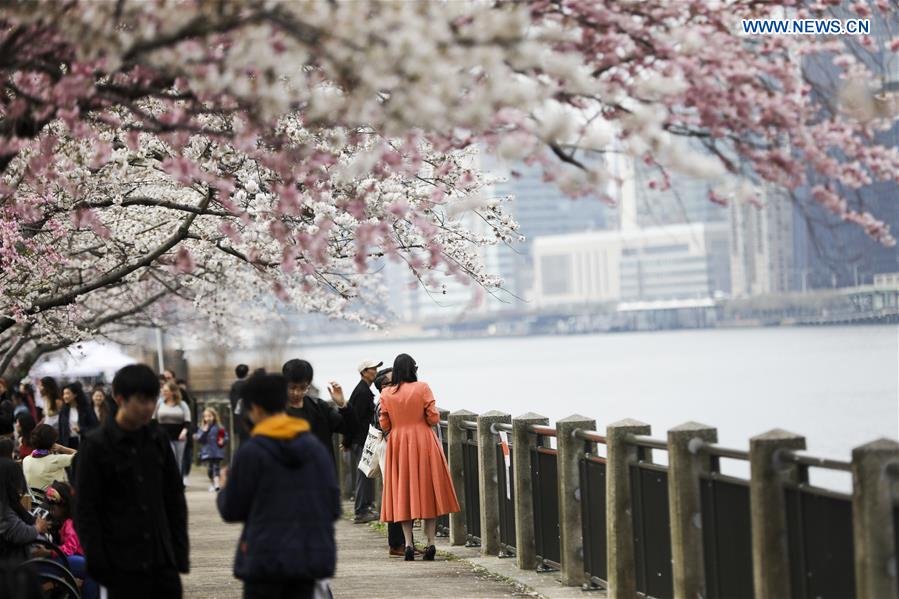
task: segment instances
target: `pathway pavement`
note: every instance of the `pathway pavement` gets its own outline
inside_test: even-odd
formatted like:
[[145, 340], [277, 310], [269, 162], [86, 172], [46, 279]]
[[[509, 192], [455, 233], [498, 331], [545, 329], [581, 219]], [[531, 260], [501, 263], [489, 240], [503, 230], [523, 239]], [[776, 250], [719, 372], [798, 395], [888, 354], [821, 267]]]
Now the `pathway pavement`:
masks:
[[[388, 557], [386, 539], [383, 527], [353, 524], [349, 519], [341, 519], [337, 524], [338, 558], [337, 574], [331, 583], [335, 599], [362, 597], [368, 598], [423, 597], [445, 598], [530, 597], [600, 599], [605, 593], [585, 593], [578, 588], [562, 587], [554, 573], [539, 574], [522, 572], [514, 566], [514, 560], [480, 556], [476, 548], [450, 547], [446, 539], [438, 539], [438, 556], [434, 562], [417, 561], [409, 563], [399, 558]], [[231, 571], [240, 526], [222, 523], [215, 506], [215, 494], [207, 491], [208, 485], [204, 477], [196, 474], [186, 492], [189, 511], [191, 554], [191, 573], [183, 578], [185, 599], [241, 599], [241, 582], [233, 578]], [[351, 513], [351, 506], [347, 503], [344, 513]]]

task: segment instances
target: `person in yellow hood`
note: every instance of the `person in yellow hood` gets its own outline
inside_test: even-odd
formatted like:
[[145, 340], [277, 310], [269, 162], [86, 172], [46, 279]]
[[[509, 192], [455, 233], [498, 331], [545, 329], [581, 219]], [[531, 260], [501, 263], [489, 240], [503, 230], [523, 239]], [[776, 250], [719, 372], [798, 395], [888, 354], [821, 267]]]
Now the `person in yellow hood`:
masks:
[[281, 375], [257, 374], [247, 379], [242, 391], [243, 410], [253, 424], [250, 439], [240, 446], [232, 461], [231, 469], [222, 471], [222, 489], [217, 498], [218, 511], [226, 522], [244, 522], [233, 567], [235, 576], [244, 581], [244, 599], [295, 598], [312, 597], [317, 580], [333, 576], [336, 565], [334, 523], [340, 515], [340, 497], [334, 468], [325, 446], [311, 433], [308, 421], [287, 415], [287, 382]]

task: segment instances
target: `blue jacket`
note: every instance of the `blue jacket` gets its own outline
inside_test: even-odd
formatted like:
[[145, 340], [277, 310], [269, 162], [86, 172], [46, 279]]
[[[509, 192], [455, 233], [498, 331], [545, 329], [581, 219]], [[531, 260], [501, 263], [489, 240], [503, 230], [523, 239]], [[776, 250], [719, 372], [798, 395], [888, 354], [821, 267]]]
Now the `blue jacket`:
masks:
[[267, 581], [314, 580], [333, 576], [336, 564], [335, 521], [340, 515], [340, 499], [333, 463], [324, 446], [309, 430], [309, 423], [280, 413], [261, 422], [253, 429], [251, 438], [240, 446], [233, 459], [225, 486], [217, 497], [218, 510], [225, 521], [245, 523], [239, 542], [234, 567], [234, 576], [246, 581]]
[[[195, 434], [195, 438], [201, 446], [199, 456], [201, 460], [218, 459], [220, 460], [224, 458], [224, 448], [218, 446], [217, 442], [220, 426], [213, 424], [208, 431], [204, 431], [201, 424]], [[225, 430], [224, 439], [226, 445], [228, 441], [228, 434]]]

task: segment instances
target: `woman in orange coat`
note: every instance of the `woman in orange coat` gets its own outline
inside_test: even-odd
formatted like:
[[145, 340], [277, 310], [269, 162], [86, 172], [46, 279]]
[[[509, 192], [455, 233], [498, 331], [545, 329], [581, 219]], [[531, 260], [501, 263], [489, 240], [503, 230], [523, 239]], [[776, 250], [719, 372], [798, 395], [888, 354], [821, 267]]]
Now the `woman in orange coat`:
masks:
[[394, 361], [391, 384], [383, 389], [380, 398], [380, 424], [384, 433], [389, 433], [387, 439], [381, 519], [386, 522], [401, 522], [405, 539], [405, 561], [414, 561], [414, 549], [412, 545], [412, 527], [414, 519], [423, 519], [428, 544], [423, 559], [433, 561], [436, 550], [434, 544], [437, 517], [460, 510], [441, 445], [431, 427], [438, 424], [439, 416], [432, 393], [427, 383], [417, 381], [417, 365], [410, 355], [400, 354]]

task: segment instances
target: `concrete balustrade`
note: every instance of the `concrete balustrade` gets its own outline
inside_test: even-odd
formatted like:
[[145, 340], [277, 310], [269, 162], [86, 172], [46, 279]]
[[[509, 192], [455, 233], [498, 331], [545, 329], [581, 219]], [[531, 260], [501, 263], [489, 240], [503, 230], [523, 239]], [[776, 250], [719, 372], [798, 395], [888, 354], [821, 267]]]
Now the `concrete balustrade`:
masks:
[[557, 421], [558, 476], [561, 564], [562, 583], [569, 585], [582, 585], [588, 581], [584, 570], [583, 529], [580, 480], [580, 461], [584, 456], [585, 441], [575, 437], [575, 430], [593, 430], [596, 426], [596, 421], [580, 415], [573, 415]]
[[607, 544], [608, 566], [608, 595], [610, 599], [636, 597], [636, 560], [634, 542], [634, 526], [631, 514], [633, 501], [631, 486], [630, 466], [638, 461], [638, 448], [629, 442], [628, 437], [632, 435], [647, 435], [651, 433], [651, 425], [632, 419], [626, 419], [607, 425]]
[[[667, 442], [643, 437], [652, 433], [649, 424], [628, 419], [608, 425], [606, 432], [606, 487], [607, 581], [609, 598], [632, 598], [639, 597], [634, 515], [635, 503], [631, 469], [640, 460], [651, 461], [650, 447], [668, 453], [667, 484], [674, 596], [680, 598], [715, 596], [707, 587], [707, 569], [703, 531], [702, 479], [713, 472], [713, 455], [750, 460], [749, 496], [752, 549], [752, 578], [756, 598], [787, 597], [792, 593], [785, 486], [802, 482], [799, 463], [848, 470], [848, 462], [820, 462], [795, 456], [793, 451], [805, 449], [805, 438], [779, 429], [751, 438], [749, 452], [716, 447], [717, 429], [690, 421], [667, 431]], [[448, 462], [462, 512], [450, 515], [450, 540], [455, 546], [467, 543], [465, 489], [467, 473], [463, 472], [463, 443], [467, 435], [461, 423], [477, 423], [481, 554], [497, 555], [500, 549], [499, 492], [495, 424], [512, 422], [516, 564], [521, 569], [536, 569], [533, 452], [546, 438], [530, 430], [535, 425], [548, 426], [548, 418], [530, 412], [513, 418], [496, 410], [479, 415], [462, 409], [447, 415]], [[899, 442], [882, 439], [853, 450], [853, 493], [852, 497], [855, 573], [859, 599], [897, 596], [897, 584], [894, 509], [899, 483]], [[572, 586], [589, 584], [584, 562], [583, 512], [580, 466], [587, 452], [595, 454], [596, 448], [575, 433], [596, 428], [595, 420], [577, 414], [556, 422], [559, 512], [561, 583]]]
[[499, 496], [498, 474], [496, 450], [497, 434], [492, 426], [498, 423], [507, 423], [511, 422], [511, 416], [497, 411], [490, 411], [478, 416], [477, 421], [478, 462], [479, 466], [479, 502], [481, 506], [490, 506], [491, 510], [483, 507], [480, 512], [481, 546], [480, 550], [482, 555], [498, 555], [500, 551]]
[[853, 536], [855, 551], [855, 568], [857, 596], [861, 599], [899, 596], [897, 584], [897, 553], [895, 529], [898, 524], [893, 517], [895, 503], [897, 499], [897, 481], [899, 477], [899, 443], [884, 438], [855, 448], [852, 453], [853, 499]]
[[515, 508], [516, 543], [516, 562], [519, 569], [534, 570], [537, 566], [534, 524], [532, 461], [532, 450], [537, 448], [538, 438], [530, 432], [531, 425], [548, 425], [548, 418], [532, 413], [527, 413], [512, 419], [512, 445], [514, 449], [513, 468]]
[[751, 471], [750, 492], [753, 574], [754, 591], [757, 598], [775, 598], [791, 596], [790, 571], [785, 486], [787, 482], [798, 483], [799, 479], [798, 467], [785, 459], [785, 452], [805, 449], [805, 437], [779, 429], [775, 429], [750, 439], [750, 465]]
[[701, 476], [711, 471], [711, 459], [701, 450], [705, 444], [717, 442], [717, 430], [692, 421], [668, 430], [668, 457], [669, 463], [668, 478], [669, 508], [671, 527], [672, 571], [675, 597], [707, 597], [703, 547], [701, 489]]

